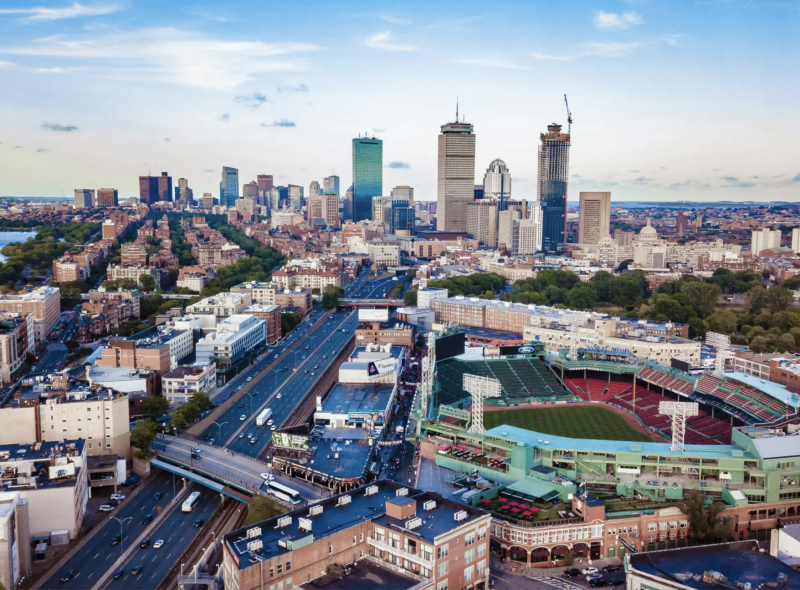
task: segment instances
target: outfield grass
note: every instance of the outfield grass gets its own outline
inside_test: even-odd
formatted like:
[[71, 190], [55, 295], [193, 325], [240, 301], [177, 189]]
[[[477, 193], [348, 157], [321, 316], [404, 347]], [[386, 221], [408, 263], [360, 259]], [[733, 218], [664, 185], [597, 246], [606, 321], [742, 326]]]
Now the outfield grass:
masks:
[[588, 406], [534, 408], [519, 408], [507, 410], [485, 412], [483, 417], [485, 429], [505, 424], [543, 433], [573, 438], [652, 442], [651, 438], [634, 429], [625, 419], [612, 411], [601, 407]]

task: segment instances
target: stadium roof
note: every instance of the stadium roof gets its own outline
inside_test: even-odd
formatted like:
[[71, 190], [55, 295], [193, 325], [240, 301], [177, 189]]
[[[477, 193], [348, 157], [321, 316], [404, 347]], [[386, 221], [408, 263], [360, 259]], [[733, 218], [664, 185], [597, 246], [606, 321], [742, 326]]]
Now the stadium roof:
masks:
[[800, 395], [788, 391], [784, 386], [741, 372], [725, 372], [724, 376], [742, 382], [793, 408], [797, 409], [800, 405]]
[[560, 492], [552, 487], [554, 484], [547, 485], [542, 482], [537, 482], [529, 480], [520, 480], [504, 489], [505, 492], [517, 492], [532, 499], [541, 499], [548, 501], [558, 497]]
[[546, 449], [570, 449], [578, 451], [609, 453], [635, 453], [645, 455], [705, 457], [718, 459], [725, 458], [737, 458], [756, 459], [735, 445], [684, 445], [684, 452], [670, 450], [670, 443], [641, 442], [629, 441], [615, 441], [599, 439], [582, 439], [565, 437], [542, 433], [508, 425], [501, 425], [487, 431], [488, 435], [509, 441]]

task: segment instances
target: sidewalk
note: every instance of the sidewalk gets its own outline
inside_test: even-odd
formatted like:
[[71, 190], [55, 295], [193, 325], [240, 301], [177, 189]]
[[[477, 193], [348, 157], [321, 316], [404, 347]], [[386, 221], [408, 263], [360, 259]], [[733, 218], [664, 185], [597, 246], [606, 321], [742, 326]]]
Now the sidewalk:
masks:
[[[490, 561], [491, 571], [505, 574], [526, 576], [534, 578], [551, 577], [561, 577], [567, 569], [575, 568], [582, 569], [590, 565], [601, 569], [607, 565], [621, 565], [621, 560], [617, 558], [609, 558], [593, 560], [589, 560], [584, 558], [576, 559], [574, 564], [569, 567], [554, 567], [544, 568], [530, 567], [523, 563], [515, 562], [508, 559], [501, 563], [501, 559], [499, 557], [492, 555]], [[512, 571], [515, 567], [517, 571]]]

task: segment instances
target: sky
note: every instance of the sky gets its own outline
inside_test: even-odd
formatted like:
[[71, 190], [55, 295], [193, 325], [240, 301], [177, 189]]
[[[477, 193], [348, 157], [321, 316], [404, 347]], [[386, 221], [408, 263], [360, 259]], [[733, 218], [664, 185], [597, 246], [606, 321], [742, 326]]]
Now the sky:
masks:
[[186, 177], [197, 198], [207, 191], [218, 196], [222, 165], [239, 168], [242, 184], [261, 174], [274, 174], [276, 184], [308, 184], [338, 174], [343, 192], [351, 182], [351, 139], [367, 132], [384, 140], [384, 195], [397, 185], [413, 185], [417, 200], [436, 200], [438, 127], [454, 119], [456, 106], [476, 132], [476, 183], [480, 184], [492, 159], [503, 158], [512, 174], [512, 198], [535, 200], [539, 134], [552, 122], [566, 125], [565, 93], [573, 115], [569, 200], [577, 200], [579, 191], [611, 191], [612, 200], [720, 200], [749, 201], [800, 200], [800, 34], [800, 2], [772, 0], [500, 1], [383, 2], [238, 0], [210, 3], [179, 0], [44, 0], [33, 2], [2, 0], [0, 7], [0, 196], [71, 196], [75, 188], [115, 187], [123, 198], [138, 195], [138, 176], [168, 171], [173, 178]]

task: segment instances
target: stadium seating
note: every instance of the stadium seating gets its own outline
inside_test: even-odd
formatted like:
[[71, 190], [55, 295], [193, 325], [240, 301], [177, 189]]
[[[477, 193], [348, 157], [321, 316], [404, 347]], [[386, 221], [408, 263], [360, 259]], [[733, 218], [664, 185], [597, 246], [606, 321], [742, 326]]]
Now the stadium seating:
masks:
[[784, 404], [779, 400], [774, 399], [753, 387], [749, 385], [730, 378], [721, 378], [711, 375], [702, 375], [696, 386], [697, 392], [715, 398], [736, 409], [744, 412], [751, 416], [753, 423], [762, 422], [771, 422], [779, 418], [784, 414], [785, 408]]

